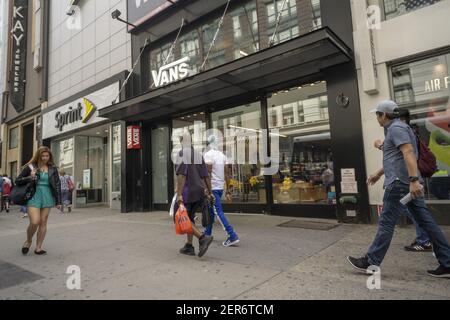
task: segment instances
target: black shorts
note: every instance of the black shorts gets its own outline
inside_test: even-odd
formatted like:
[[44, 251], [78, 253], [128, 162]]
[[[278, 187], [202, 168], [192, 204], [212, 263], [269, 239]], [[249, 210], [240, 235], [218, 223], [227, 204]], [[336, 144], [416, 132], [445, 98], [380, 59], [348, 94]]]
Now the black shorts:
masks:
[[[186, 207], [188, 214], [189, 217], [192, 223], [195, 225], [195, 222], [196, 212], [202, 209], [204, 201], [203, 199], [199, 201], [192, 203], [185, 203], [184, 206]], [[174, 207], [175, 212], [174, 217], [174, 222], [176, 213], [178, 210], [178, 205], [175, 205], [175, 209]]]

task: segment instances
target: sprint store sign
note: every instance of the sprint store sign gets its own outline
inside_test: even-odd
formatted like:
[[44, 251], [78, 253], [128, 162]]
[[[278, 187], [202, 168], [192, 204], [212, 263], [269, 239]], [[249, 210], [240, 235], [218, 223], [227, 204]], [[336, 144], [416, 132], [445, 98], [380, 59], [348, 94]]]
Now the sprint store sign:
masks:
[[119, 86], [119, 81], [109, 86], [90, 94], [54, 109], [50, 109], [47, 113], [44, 109], [43, 119], [42, 138], [46, 139], [69, 132], [106, 120], [105, 118], [98, 117], [98, 112], [99, 110], [111, 105], [112, 101], [117, 98], [120, 89]]

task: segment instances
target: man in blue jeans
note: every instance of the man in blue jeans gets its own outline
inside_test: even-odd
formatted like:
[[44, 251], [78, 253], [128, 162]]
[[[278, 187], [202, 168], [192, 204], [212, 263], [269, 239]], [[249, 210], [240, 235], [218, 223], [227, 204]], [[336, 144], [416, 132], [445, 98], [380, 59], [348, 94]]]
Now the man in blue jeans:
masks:
[[[409, 210], [405, 206], [403, 213], [414, 225], [416, 230], [416, 238], [412, 244], [408, 246], [405, 246], [405, 250], [411, 252], [432, 252], [432, 245], [430, 239], [428, 235], [418, 224], [414, 217]], [[408, 109], [403, 109], [399, 111], [398, 116], [401, 120], [409, 126], [411, 126], [410, 121], [410, 113]], [[380, 150], [383, 151], [384, 146], [384, 142], [378, 139], [375, 143], [375, 147]]]
[[432, 243], [434, 252], [440, 265], [437, 269], [428, 271], [428, 275], [439, 278], [450, 278], [450, 247], [442, 231], [437, 225], [428, 210], [423, 195], [422, 180], [419, 173], [417, 162], [419, 156], [418, 151], [417, 141], [413, 131], [408, 125], [396, 118], [398, 114], [398, 107], [394, 101], [385, 101], [379, 104], [375, 112], [379, 123], [385, 130], [385, 141], [383, 151], [383, 169], [379, 170], [376, 174], [369, 177], [368, 184], [373, 185], [385, 174], [385, 182], [384, 207], [378, 225], [378, 231], [374, 241], [365, 257], [359, 258], [347, 257], [348, 262], [356, 269], [365, 273], [370, 266], [380, 266], [383, 261], [391, 243], [395, 227], [400, 215], [405, 211], [405, 206], [400, 203], [401, 199], [410, 193], [414, 199], [407, 206], [410, 212], [414, 217], [418, 224], [429, 236]]
[[[218, 150], [218, 144], [217, 137], [213, 135], [210, 135], [207, 140], [209, 151], [204, 154], [204, 159], [208, 169], [211, 180], [212, 192], [215, 199], [215, 207], [219, 218], [228, 235], [228, 239], [222, 245], [226, 247], [236, 246], [241, 241], [224, 214], [221, 201], [224, 191], [224, 187], [226, 183], [227, 197], [231, 199], [230, 188], [229, 190], [230, 172], [226, 157], [222, 152]], [[212, 212], [212, 224], [206, 228], [204, 235], [211, 236], [214, 222], [214, 212]]]

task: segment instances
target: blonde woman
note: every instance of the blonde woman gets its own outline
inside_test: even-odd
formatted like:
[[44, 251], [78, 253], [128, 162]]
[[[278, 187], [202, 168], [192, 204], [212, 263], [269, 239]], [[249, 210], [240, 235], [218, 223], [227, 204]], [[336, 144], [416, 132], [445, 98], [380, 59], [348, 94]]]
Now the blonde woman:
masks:
[[37, 233], [37, 237], [36, 248], [34, 252], [37, 255], [44, 255], [47, 253], [42, 247], [46, 234], [48, 218], [51, 208], [56, 207], [61, 211], [61, 187], [58, 169], [54, 166], [53, 156], [49, 148], [45, 147], [41, 147], [36, 152], [31, 160], [23, 169], [16, 181], [16, 185], [23, 185], [34, 181], [35, 194], [27, 203], [27, 208], [30, 224], [27, 230], [27, 239], [22, 249], [22, 254], [27, 255], [32, 245], [34, 235]]

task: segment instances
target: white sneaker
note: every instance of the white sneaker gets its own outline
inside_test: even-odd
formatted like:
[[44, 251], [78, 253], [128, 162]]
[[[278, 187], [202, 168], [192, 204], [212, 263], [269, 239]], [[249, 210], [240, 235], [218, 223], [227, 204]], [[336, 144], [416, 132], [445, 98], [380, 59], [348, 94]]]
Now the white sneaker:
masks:
[[224, 243], [223, 241], [223, 246], [226, 247], [230, 247], [238, 245], [240, 243], [240, 239], [238, 238], [237, 238], [233, 240], [230, 238], [228, 238]]

